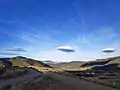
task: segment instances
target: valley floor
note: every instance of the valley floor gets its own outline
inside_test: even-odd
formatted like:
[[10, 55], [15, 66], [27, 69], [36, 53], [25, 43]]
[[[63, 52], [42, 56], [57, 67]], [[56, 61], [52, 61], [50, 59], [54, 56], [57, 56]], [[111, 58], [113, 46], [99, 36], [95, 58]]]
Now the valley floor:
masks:
[[53, 73], [46, 73], [46, 74], [36, 78], [32, 80], [30, 80], [27, 82], [19, 84], [17, 84], [1, 89], [4, 90], [116, 90], [116, 89], [105, 86], [104, 86], [97, 84], [89, 82], [73, 77], [71, 77], [59, 74]]

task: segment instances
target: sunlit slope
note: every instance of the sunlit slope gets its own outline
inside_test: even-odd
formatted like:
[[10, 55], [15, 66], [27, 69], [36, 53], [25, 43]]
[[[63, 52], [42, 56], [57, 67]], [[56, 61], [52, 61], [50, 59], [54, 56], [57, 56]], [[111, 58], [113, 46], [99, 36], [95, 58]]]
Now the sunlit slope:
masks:
[[81, 65], [80, 68], [80, 70], [87, 70], [94, 69], [99, 70], [102, 69], [100, 70], [105, 69], [107, 70], [109, 68], [110, 69], [114, 68], [114, 70], [116, 66], [120, 65], [120, 56], [116, 57], [114, 57], [102, 59], [98, 59], [94, 61], [91, 61]]
[[116, 58], [108, 63], [109, 64], [120, 64], [120, 57]]
[[[6, 59], [11, 61], [13, 64], [13, 66], [23, 67], [34, 68], [40, 71], [44, 71], [42, 72], [46, 71], [44, 72], [48, 71], [52, 71], [54, 69], [52, 67], [40, 61], [39, 61], [32, 59], [20, 56], [12, 58], [0, 58], [0, 59], [4, 60], [3, 59], [7, 60]], [[2, 62], [0, 62], [0, 65], [3, 66], [4, 66]]]
[[24, 57], [19, 56], [17, 57], [11, 58], [10, 60], [12, 61], [13, 65], [17, 66], [21, 66], [22, 67], [30, 65], [33, 66], [45, 67], [52, 68], [50, 66], [40, 61], [39, 61], [32, 59]]
[[78, 61], [72, 61], [70, 62], [65, 62], [54, 64], [50, 64], [50, 66], [57, 68], [70, 69], [78, 69], [80, 66], [81, 65], [86, 62]]

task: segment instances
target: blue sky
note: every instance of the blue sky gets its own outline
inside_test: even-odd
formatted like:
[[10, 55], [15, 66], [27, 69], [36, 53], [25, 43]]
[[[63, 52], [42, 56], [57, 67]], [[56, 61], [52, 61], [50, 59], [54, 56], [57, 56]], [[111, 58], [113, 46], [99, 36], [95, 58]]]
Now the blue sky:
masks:
[[[1, 0], [0, 3], [0, 39], [1, 43], [0, 47], [1, 53], [14, 53], [16, 52], [11, 50], [11, 51], [5, 49], [8, 48], [14, 48], [12, 49], [18, 48], [24, 50], [26, 50], [26, 52], [19, 51], [19, 49], [16, 53], [21, 55], [30, 57], [41, 60], [49, 60], [60, 61], [83, 60], [92, 60], [97, 58], [101, 58], [111, 56], [118, 56], [120, 53], [120, 39], [119, 41], [120, 35], [120, 1], [118, 0]], [[64, 53], [56, 50], [56, 46], [57, 47], [62, 45], [67, 45], [71, 46], [75, 48], [76, 52], [72, 53]], [[101, 52], [103, 48], [107, 48], [109, 47], [116, 48], [116, 52], [115, 52], [111, 54], [105, 54]], [[1, 57], [5, 56], [9, 56], [8, 55], [4, 55], [2, 54]]]

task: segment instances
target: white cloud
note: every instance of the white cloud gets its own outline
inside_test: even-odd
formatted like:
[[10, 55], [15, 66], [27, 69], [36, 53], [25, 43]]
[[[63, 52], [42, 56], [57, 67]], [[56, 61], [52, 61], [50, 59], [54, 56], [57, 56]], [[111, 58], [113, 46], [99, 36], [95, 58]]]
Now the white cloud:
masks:
[[78, 46], [74, 46], [76, 50], [76, 51], [71, 53], [61, 52], [57, 50], [55, 49], [57, 48], [52, 48], [48, 50], [42, 50], [44, 51], [39, 50], [35, 52], [36, 51], [30, 52], [29, 52], [25, 55], [27, 56], [31, 56], [33, 58], [40, 60], [46, 60], [61, 61], [85, 61], [94, 60], [100, 58], [104, 58], [108, 57], [119, 56], [120, 52], [120, 49], [118, 48], [120, 44], [118, 44], [114, 45], [116, 44], [110, 46], [117, 48], [115, 49], [117, 50], [113, 53], [107, 54], [108, 53], [103, 53], [102, 50], [104, 48], [108, 46], [105, 46], [98, 49], [92, 50], [83, 50]]
[[33, 54], [29, 56], [34, 56], [32, 57], [40, 60], [46, 60], [61, 61], [82, 61], [89, 60], [93, 60], [97, 58], [100, 58], [100, 53], [98, 52], [99, 53], [93, 52], [78, 51], [73, 53], [59, 52], [61, 51], [51, 50], [49, 51], [44, 51], [38, 52], [34, 54]]
[[[29, 45], [25, 45], [24, 47], [27, 51], [27, 53], [21, 54], [26, 56], [40, 60], [45, 60], [62, 61], [68, 61], [89, 60], [94, 60], [98, 58], [103, 58], [111, 56], [118, 56], [120, 53], [120, 48], [119, 50], [120, 43], [118, 41], [114, 41], [109, 44], [110, 43], [106, 44], [109, 40], [113, 40], [119, 35], [117, 34], [116, 34], [112, 28], [102, 28], [97, 31], [89, 33], [90, 34], [81, 35], [83, 34], [78, 35], [71, 40], [71, 39], [65, 42], [67, 43], [59, 42], [60, 41], [55, 38], [54, 39], [51, 35], [45, 34], [40, 34], [40, 32], [36, 30], [35, 31], [33, 34], [32, 32], [30, 33], [25, 31], [23, 32], [19, 32], [17, 35], [17, 37], [21, 38], [23, 40], [30, 42], [30, 44]], [[75, 52], [67, 53], [56, 50], [56, 47], [60, 45], [66, 45], [73, 46], [75, 48]], [[114, 53], [108, 54], [103, 53], [102, 50], [105, 48], [107, 48], [110, 47], [116, 48], [116, 51]]]

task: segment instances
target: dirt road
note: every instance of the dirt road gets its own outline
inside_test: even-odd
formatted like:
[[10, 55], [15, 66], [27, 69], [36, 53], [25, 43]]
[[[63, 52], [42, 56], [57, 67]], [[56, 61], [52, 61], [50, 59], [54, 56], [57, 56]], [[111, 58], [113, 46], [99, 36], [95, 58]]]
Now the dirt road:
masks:
[[1, 90], [116, 90], [116, 89], [105, 86], [100, 85], [93, 83], [89, 82], [73, 77], [71, 77], [59, 74], [53, 73], [48, 73], [46, 74], [45, 74], [33, 80], [23, 83], [19, 84], [15, 84], [9, 87], [4, 88]]
[[72, 85], [73, 89], [71, 90], [117, 90], [106, 86], [99, 85], [94, 83], [88, 82], [74, 77], [70, 77], [63, 75], [52, 73], [48, 73], [50, 74], [45, 75], [48, 76], [51, 78], [59, 81], [63, 84], [69, 87], [71, 87]]

